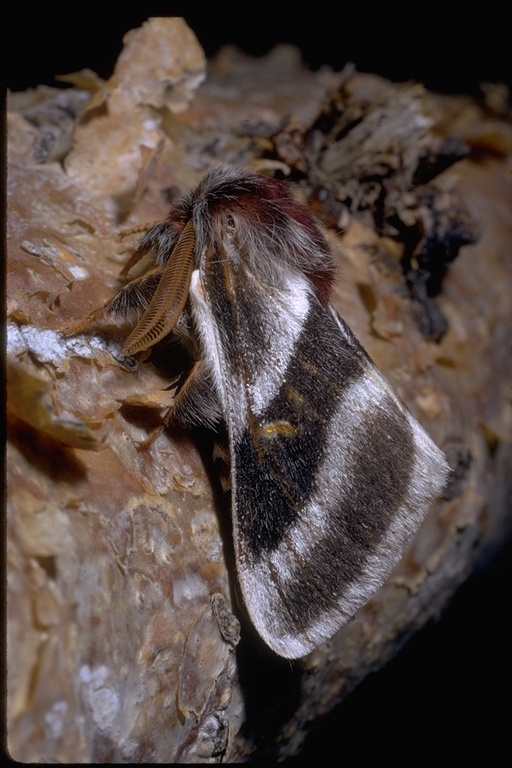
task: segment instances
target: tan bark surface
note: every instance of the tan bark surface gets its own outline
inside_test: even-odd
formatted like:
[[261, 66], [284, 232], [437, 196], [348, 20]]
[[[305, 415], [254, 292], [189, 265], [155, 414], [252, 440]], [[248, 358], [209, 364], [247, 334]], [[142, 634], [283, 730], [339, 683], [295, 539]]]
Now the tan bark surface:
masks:
[[[512, 133], [500, 87], [489, 87], [485, 105], [460, 96], [440, 97], [412, 84], [396, 85], [366, 74], [306, 71], [296, 50], [283, 45], [257, 61], [226, 48], [208, 67], [192, 31], [179, 19], [153, 19], [129, 34], [113, 75], [106, 83], [89, 71], [73, 75], [69, 90], [42, 88], [10, 96], [8, 119], [8, 286], [7, 606], [8, 746], [12, 757], [23, 762], [230, 762], [295, 754], [313, 721], [330, 711], [359, 681], [394, 655], [408, 637], [442, 609], [487, 547], [498, 545], [510, 525], [510, 383], [512, 202], [510, 168]], [[445, 498], [436, 504], [399, 569], [353, 622], [305, 659], [291, 664], [266, 650], [246, 618], [237, 589], [231, 549], [229, 511], [211, 467], [209, 441], [167, 430], [145, 452], [137, 449], [172, 398], [176, 361], [143, 360], [135, 367], [119, 353], [127, 329], [104, 324], [98, 332], [64, 338], [59, 330], [84, 317], [113, 294], [135, 239], [117, 237], [120, 231], [164, 218], [169, 199], [194, 185], [214, 159], [283, 172], [323, 224], [341, 265], [336, 307], [418, 419], [448, 456], [456, 472]]]

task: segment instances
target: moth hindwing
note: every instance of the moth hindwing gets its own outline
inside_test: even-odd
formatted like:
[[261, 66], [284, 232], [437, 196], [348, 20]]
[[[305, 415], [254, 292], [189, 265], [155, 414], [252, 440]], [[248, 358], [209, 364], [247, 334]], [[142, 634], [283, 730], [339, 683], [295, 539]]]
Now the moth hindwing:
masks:
[[166, 221], [149, 231], [139, 246], [139, 253], [152, 252], [155, 266], [146, 276], [128, 284], [105, 308], [123, 314], [138, 308], [143, 316], [126, 343], [127, 353], [150, 347], [167, 333], [185, 346], [195, 361], [190, 375], [178, 393], [168, 422], [214, 426], [224, 421], [229, 441], [234, 545], [239, 580], [249, 614], [260, 635], [276, 653], [289, 658], [301, 657], [331, 637], [379, 588], [401, 556], [445, 482], [448, 470], [444, 456], [402, 404], [329, 301], [335, 275], [333, 255], [308, 209], [294, 201], [287, 183], [223, 165], [209, 171], [195, 190], [173, 207]]

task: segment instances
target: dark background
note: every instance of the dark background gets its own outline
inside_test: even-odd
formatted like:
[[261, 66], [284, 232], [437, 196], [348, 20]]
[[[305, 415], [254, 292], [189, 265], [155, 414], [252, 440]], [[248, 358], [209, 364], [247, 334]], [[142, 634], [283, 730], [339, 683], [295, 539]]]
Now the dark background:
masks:
[[[345, 4], [320, 5], [307, 13], [298, 12], [297, 2], [280, 18], [260, 4], [243, 2], [243, 15], [208, 3], [207, 11], [188, 13], [171, 2], [156, 9], [145, 4], [146, 14], [121, 12], [106, 17], [92, 11], [86, 3], [69, 4], [58, 14], [46, 7], [20, 6], [8, 14], [4, 44], [9, 46], [6, 71], [7, 86], [14, 91], [43, 84], [57, 85], [52, 76], [88, 67], [107, 79], [122, 48], [122, 36], [151, 15], [184, 15], [209, 57], [224, 44], [233, 43], [253, 55], [262, 55], [279, 42], [293, 43], [301, 49], [305, 62], [314, 69], [324, 65], [340, 70], [346, 62], [353, 62], [359, 71], [373, 72], [397, 81], [416, 80], [439, 92], [478, 94], [480, 82], [511, 82], [511, 35], [509, 22], [488, 2], [475, 6], [460, 4], [464, 11], [448, 14], [427, 4], [411, 3], [400, 9], [380, 3], [378, 12], [359, 2], [358, 11]], [[330, 755], [353, 766], [367, 759], [392, 759], [395, 764], [424, 762], [431, 757], [442, 762], [451, 756], [486, 758], [486, 764], [497, 764], [492, 758], [501, 750], [510, 755], [510, 703], [512, 634], [509, 627], [512, 567], [509, 548], [483, 561], [481, 569], [462, 586], [441, 619], [414, 636], [397, 659], [359, 686], [307, 743], [304, 757], [289, 763], [311, 762]], [[116, 6], [108, 4], [109, 15], [114, 13]]]
[[269, 5], [245, 1], [239, 4], [243, 13], [232, 13], [236, 5], [201, 4], [201, 9], [188, 14], [186, 8], [200, 3], [179, 3], [141, 4], [147, 12], [138, 14], [115, 9], [124, 7], [104, 4], [109, 15], [97, 14], [88, 3], [78, 1], [61, 6], [58, 14], [50, 4], [27, 5], [20, 2], [8, 13], [4, 23], [4, 46], [8, 46], [7, 65], [7, 84], [13, 90], [20, 90], [43, 83], [55, 85], [52, 76], [89, 67], [105, 78], [109, 76], [122, 46], [122, 36], [152, 15], [183, 15], [194, 31], [208, 56], [214, 54], [221, 45], [232, 42], [251, 54], [262, 55], [279, 42], [293, 43], [302, 50], [305, 60], [313, 69], [326, 64], [340, 70], [347, 61], [353, 62], [358, 70], [380, 74], [393, 80], [415, 79], [425, 83], [430, 88], [444, 92], [476, 92], [481, 81], [509, 81], [512, 75], [510, 26], [503, 3], [500, 12], [489, 2], [472, 5], [460, 4], [463, 10], [456, 12], [417, 1], [398, 8], [392, 4], [350, 3], [321, 4], [312, 8], [294, 3], [289, 6], [292, 10], [274, 15], [272, 11], [285, 5], [276, 3]]

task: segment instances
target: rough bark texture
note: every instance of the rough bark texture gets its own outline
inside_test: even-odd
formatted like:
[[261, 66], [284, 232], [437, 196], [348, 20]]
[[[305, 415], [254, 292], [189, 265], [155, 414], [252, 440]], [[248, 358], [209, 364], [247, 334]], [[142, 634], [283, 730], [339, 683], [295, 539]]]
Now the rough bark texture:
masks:
[[[431, 94], [416, 85], [398, 85], [354, 72], [306, 71], [295, 48], [281, 47], [255, 61], [227, 48], [208, 66], [192, 32], [178, 19], [154, 19], [128, 35], [112, 78], [106, 83], [89, 71], [70, 76], [67, 91], [43, 87], [10, 97], [8, 187], [8, 446], [7, 450], [8, 676], [8, 747], [15, 760], [63, 762], [227, 762], [295, 755], [311, 724], [334, 707], [361, 680], [395, 654], [407, 638], [440, 610], [488, 547], [497, 546], [510, 527], [510, 406], [506, 398], [510, 375], [512, 202], [509, 166], [512, 132], [505, 114], [506, 93], [489, 86], [486, 103]], [[451, 460], [455, 475], [445, 498], [435, 506], [399, 568], [355, 620], [306, 659], [292, 664], [273, 655], [257, 638], [239, 601], [231, 552], [229, 512], [211, 468], [208, 438], [166, 431], [145, 452], [137, 449], [171, 398], [176, 364], [148, 359], [133, 370], [119, 352], [126, 329], [104, 326], [99, 334], [63, 337], [58, 330], [80, 319], [112, 295], [133, 240], [116, 237], [121, 230], [164, 218], [169, 199], [193, 186], [214, 159], [282, 172], [323, 223], [341, 267], [335, 305], [412, 411]]]

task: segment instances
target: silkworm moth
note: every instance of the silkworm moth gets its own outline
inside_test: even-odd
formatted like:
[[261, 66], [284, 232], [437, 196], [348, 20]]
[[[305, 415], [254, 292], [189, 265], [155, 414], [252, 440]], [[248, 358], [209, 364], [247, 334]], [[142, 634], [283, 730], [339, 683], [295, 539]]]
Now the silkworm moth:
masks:
[[[302, 657], [328, 639], [370, 599], [396, 565], [446, 481], [448, 470], [444, 455], [400, 401], [331, 302], [335, 276], [334, 257], [314, 217], [293, 197], [289, 183], [225, 165], [210, 169], [195, 190], [173, 205], [166, 220], [147, 231], [125, 269], [129, 270], [144, 255], [154, 264], [146, 274], [128, 283], [102, 310], [126, 318], [135, 313], [138, 319], [123, 348], [126, 355], [135, 355], [169, 336], [184, 346], [194, 363], [179, 390], [164, 424], [201, 425], [214, 429], [224, 426], [229, 445], [233, 532], [237, 572], [247, 610], [259, 634], [276, 653], [288, 658]], [[92, 322], [92, 315], [79, 328]]]

